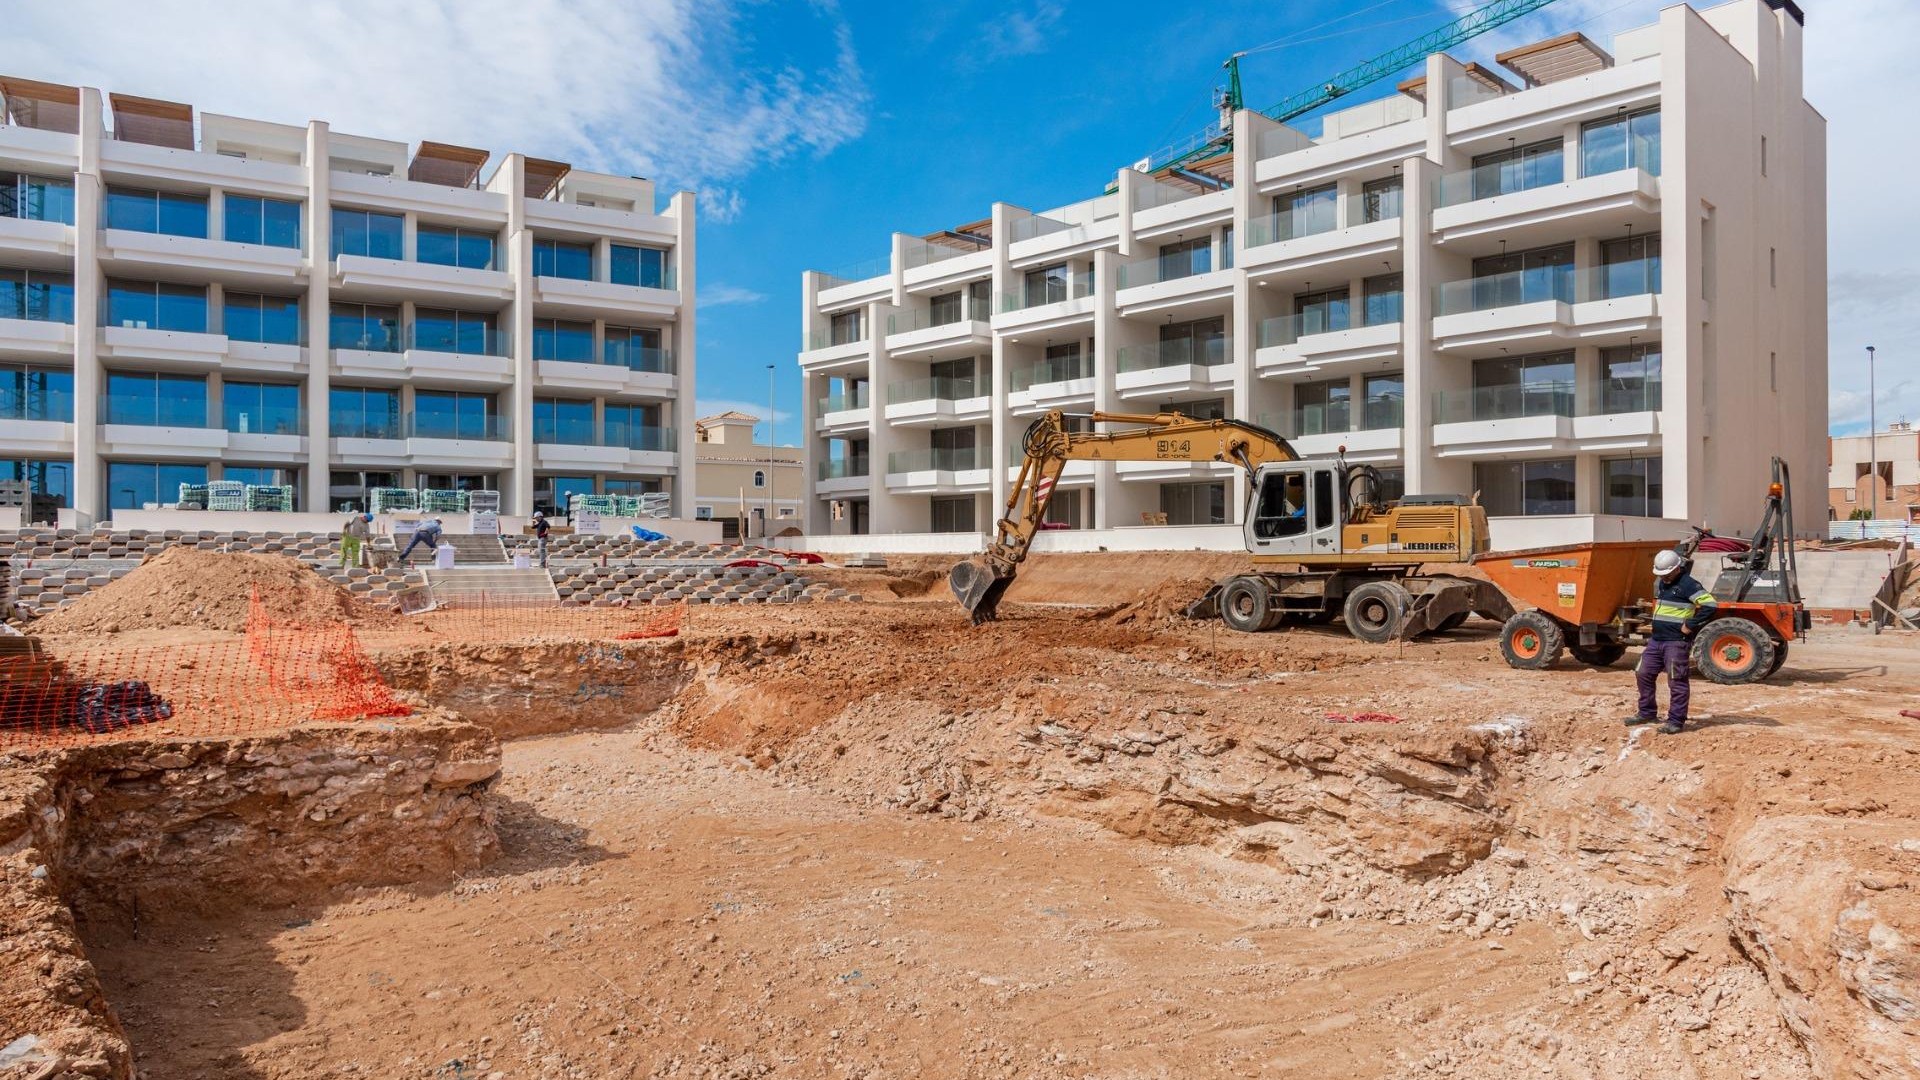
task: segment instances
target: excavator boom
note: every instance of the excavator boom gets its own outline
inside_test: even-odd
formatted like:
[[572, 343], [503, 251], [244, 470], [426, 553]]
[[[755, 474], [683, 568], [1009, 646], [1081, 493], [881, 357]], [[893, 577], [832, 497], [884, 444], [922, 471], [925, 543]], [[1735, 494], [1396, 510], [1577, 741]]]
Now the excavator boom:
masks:
[[1079, 460], [1198, 462], [1226, 462], [1245, 470], [1249, 476], [1262, 464], [1300, 460], [1286, 439], [1263, 428], [1237, 420], [1196, 420], [1177, 413], [1139, 414], [1093, 413], [1089, 419], [1096, 424], [1139, 425], [1118, 431], [1078, 432], [1069, 430], [1064, 413], [1054, 409], [1033, 422], [1024, 437], [1022, 467], [1010, 494], [1004, 515], [996, 522], [994, 536], [984, 554], [955, 565], [949, 575], [950, 589], [976, 625], [992, 619], [1041, 525], [1053, 491], [1067, 462]]

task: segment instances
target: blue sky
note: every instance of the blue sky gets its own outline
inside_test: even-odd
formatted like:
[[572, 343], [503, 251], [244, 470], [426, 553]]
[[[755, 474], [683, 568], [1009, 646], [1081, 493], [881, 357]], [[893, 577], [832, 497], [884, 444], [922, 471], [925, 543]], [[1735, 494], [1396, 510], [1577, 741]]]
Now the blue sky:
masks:
[[[211, 19], [198, 0], [67, 0], [9, 12], [6, 73], [189, 102], [201, 110], [296, 123], [319, 117], [343, 132], [522, 151], [699, 191], [700, 402], [766, 411], [768, 363], [775, 365], [780, 441], [798, 440], [799, 273], [806, 268], [836, 269], [887, 254], [891, 231], [925, 232], [985, 217], [995, 199], [1042, 210], [1096, 194], [1118, 167], [1210, 122], [1209, 95], [1227, 53], [1283, 41], [1244, 63], [1247, 103], [1261, 108], [1471, 10], [1473, 0], [1218, 0], [1202, 7], [1124, 0], [950, 0], [937, 4], [844, 0], [425, 0], [396, 6], [367, 0], [254, 0]], [[1879, 346], [1879, 419], [1920, 418], [1920, 207], [1897, 183], [1920, 172], [1920, 141], [1888, 125], [1920, 99], [1920, 69], [1905, 53], [1920, 34], [1920, 4], [1910, 0], [1806, 0], [1807, 95], [1829, 120], [1831, 422], [1839, 432], [1861, 429], [1867, 414], [1865, 344]], [[1662, 0], [1564, 0], [1454, 52], [1465, 60], [1577, 28], [1606, 46], [1614, 31], [1654, 20]]]

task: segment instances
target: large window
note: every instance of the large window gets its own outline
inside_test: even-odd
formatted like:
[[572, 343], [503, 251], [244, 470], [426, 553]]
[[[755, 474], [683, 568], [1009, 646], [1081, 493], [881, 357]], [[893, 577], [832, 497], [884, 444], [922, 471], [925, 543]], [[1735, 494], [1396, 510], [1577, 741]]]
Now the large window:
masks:
[[1574, 263], [1573, 244], [1550, 247], [1478, 258], [1474, 262], [1472, 310], [1482, 310], [1548, 300], [1570, 303], [1574, 301]]
[[1601, 246], [1602, 274], [1597, 299], [1633, 296], [1659, 292], [1661, 283], [1660, 234], [1652, 233], [1643, 235], [1604, 241]]
[[1403, 179], [1397, 175], [1389, 178], [1368, 182], [1363, 185], [1361, 196], [1364, 221], [1368, 223], [1401, 218], [1403, 211]]
[[976, 499], [972, 496], [936, 497], [931, 499], [931, 531], [937, 533], [963, 533], [976, 531], [975, 520]]
[[416, 310], [409, 347], [426, 351], [480, 355], [502, 355], [499, 336], [495, 328], [495, 318], [492, 314], [421, 308]]
[[1070, 284], [1071, 274], [1068, 264], [1062, 263], [1026, 272], [1024, 279], [1025, 298], [1023, 306], [1028, 307], [1064, 301], [1070, 298]]
[[1303, 436], [1345, 432], [1351, 430], [1351, 384], [1347, 378], [1334, 380], [1302, 383], [1295, 388], [1296, 420], [1294, 435]]
[[1473, 160], [1473, 199], [1481, 199], [1563, 182], [1565, 156], [1562, 141], [1557, 138], [1476, 156]]
[[52, 421], [71, 423], [73, 419], [73, 373], [68, 369], [13, 365], [0, 365], [0, 420]]
[[534, 275], [538, 276], [582, 280], [592, 280], [592, 257], [593, 249], [592, 244], [548, 239], [536, 239], [534, 243]]
[[473, 269], [494, 269], [496, 237], [493, 231], [428, 225], [423, 224], [418, 227], [416, 242], [416, 260], [421, 263]]
[[149, 504], [177, 503], [181, 484], [204, 485], [207, 479], [207, 467], [202, 464], [152, 463], [115, 461], [107, 463], [106, 476], [108, 509], [137, 509]]
[[208, 305], [205, 287], [161, 282], [136, 282], [109, 280], [108, 287], [106, 324], [112, 326], [195, 333], [206, 333]]
[[593, 401], [589, 400], [575, 400], [542, 398], [535, 401], [533, 415], [535, 443], [588, 446], [596, 444]]
[[1660, 344], [1630, 345], [1602, 349], [1600, 356], [1604, 378], [1596, 404], [1600, 412], [1606, 414], [1659, 411], [1662, 407], [1662, 388], [1661, 377], [1662, 353]]
[[1157, 258], [1158, 281], [1174, 280], [1210, 272], [1212, 268], [1212, 250], [1210, 237], [1201, 237], [1196, 239], [1161, 246]]
[[222, 470], [222, 479], [252, 486], [283, 486], [293, 488], [293, 510], [299, 510], [298, 469], [286, 467], [225, 465]]
[[[381, 388], [332, 387], [329, 394], [329, 432], [333, 437], [394, 439], [402, 437], [398, 390]], [[397, 486], [377, 484], [372, 486]]]
[[1361, 428], [1365, 430], [1382, 430], [1402, 427], [1404, 420], [1404, 380], [1401, 372], [1366, 375], [1363, 381], [1364, 402]]
[[300, 206], [299, 202], [228, 193], [224, 203], [223, 235], [227, 241], [256, 244], [293, 249], [300, 248]]
[[0, 319], [18, 319], [72, 324], [73, 320], [74, 289], [71, 274], [29, 270], [0, 268]]
[[1219, 316], [1182, 323], [1165, 324], [1159, 328], [1161, 367], [1176, 364], [1217, 365], [1227, 363], [1224, 317]]
[[1169, 525], [1223, 524], [1226, 520], [1226, 485], [1222, 483], [1181, 483], [1160, 485], [1160, 505]]
[[1474, 463], [1474, 485], [1481, 495], [1481, 502], [1490, 516], [1527, 516], [1572, 514], [1575, 506], [1575, 458], [1559, 458], [1542, 460]]
[[610, 277], [613, 284], [665, 289], [673, 287], [668, 260], [668, 251], [659, 248], [616, 245], [610, 247]]
[[0, 217], [57, 222], [67, 224], [74, 224], [74, 196], [72, 180], [0, 171]]
[[949, 325], [960, 322], [962, 318], [962, 292], [954, 292], [934, 295], [929, 298], [929, 326]]
[[1350, 288], [1343, 286], [1337, 289], [1298, 294], [1294, 298], [1295, 311], [1300, 320], [1299, 335], [1306, 336], [1344, 330], [1350, 328]]
[[1658, 518], [1663, 516], [1662, 457], [1644, 458], [1604, 459], [1602, 463], [1602, 478], [1604, 497], [1603, 513], [1615, 515]]
[[1660, 111], [1654, 108], [1632, 113], [1623, 112], [1613, 117], [1584, 124], [1582, 130], [1582, 175], [1593, 176], [1636, 167], [1652, 175], [1660, 175], [1661, 165]]
[[106, 379], [107, 394], [102, 413], [103, 423], [154, 426], [202, 428], [209, 426], [207, 383], [204, 377], [155, 373], [109, 372]]
[[1573, 416], [1575, 400], [1575, 363], [1571, 351], [1535, 356], [1487, 359], [1475, 362], [1473, 371], [1474, 385], [1471, 419], [1477, 421], [1548, 415]]
[[205, 196], [137, 189], [110, 187], [105, 196], [105, 224], [107, 228], [205, 239], [208, 235], [208, 204]]
[[1337, 184], [1326, 184], [1318, 187], [1274, 196], [1272, 200], [1272, 212], [1274, 216], [1273, 236], [1269, 238], [1256, 238], [1277, 241], [1329, 232], [1338, 226], [1338, 203]]
[[674, 449], [670, 432], [661, 426], [662, 410], [658, 404], [609, 404], [603, 408], [604, 444], [611, 446], [620, 446], [635, 450], [669, 451]]
[[415, 394], [415, 408], [411, 435], [422, 438], [499, 440], [505, 437], [497, 415], [497, 405], [494, 395], [458, 392], [418, 390]]
[[302, 344], [301, 300], [291, 297], [278, 297], [247, 293], [225, 292], [222, 328], [226, 336], [236, 341], [291, 345]]
[[228, 381], [223, 383], [222, 396], [225, 430], [236, 433], [291, 435], [303, 433], [304, 427], [300, 404], [299, 385]]
[[0, 479], [26, 483], [30, 492], [55, 497], [58, 506], [70, 506], [72, 497], [72, 462], [61, 460], [26, 459], [0, 459]]
[[1402, 319], [1403, 287], [1403, 276], [1399, 273], [1388, 273], [1366, 278], [1363, 283], [1363, 325], [1368, 326], [1399, 323]]
[[571, 497], [577, 495], [591, 495], [595, 493], [595, 480], [594, 476], [536, 475], [533, 494], [535, 509], [551, 515], [568, 515]]
[[403, 243], [404, 223], [402, 215], [336, 207], [332, 211], [332, 254], [335, 259], [344, 254], [396, 260], [403, 258]]
[[401, 348], [401, 336], [399, 326], [399, 308], [395, 306], [334, 302], [330, 310], [330, 342], [332, 348], [382, 352], [398, 352]]
[[603, 361], [610, 365], [623, 366], [635, 371], [666, 373], [672, 371], [671, 357], [663, 345], [663, 333], [658, 327], [623, 327], [607, 326], [603, 346]]
[[830, 320], [830, 334], [829, 343], [834, 346], [849, 344], [865, 340], [863, 312], [857, 310], [831, 315]]
[[589, 322], [536, 318], [533, 322], [533, 339], [534, 359], [541, 360], [593, 363], [593, 325]]
[[364, 512], [367, 508], [367, 493], [374, 488], [400, 487], [401, 476], [398, 472], [386, 471], [332, 471], [329, 476], [329, 498], [334, 508], [341, 512]]

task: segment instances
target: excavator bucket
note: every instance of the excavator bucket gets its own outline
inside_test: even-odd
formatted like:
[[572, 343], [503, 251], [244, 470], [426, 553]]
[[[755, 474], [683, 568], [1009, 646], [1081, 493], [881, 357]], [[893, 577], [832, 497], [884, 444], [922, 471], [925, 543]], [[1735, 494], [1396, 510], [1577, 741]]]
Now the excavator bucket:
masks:
[[949, 573], [949, 585], [956, 599], [969, 614], [974, 626], [995, 619], [1000, 599], [1015, 578], [1012, 570], [999, 570], [984, 558], [976, 558], [957, 563]]

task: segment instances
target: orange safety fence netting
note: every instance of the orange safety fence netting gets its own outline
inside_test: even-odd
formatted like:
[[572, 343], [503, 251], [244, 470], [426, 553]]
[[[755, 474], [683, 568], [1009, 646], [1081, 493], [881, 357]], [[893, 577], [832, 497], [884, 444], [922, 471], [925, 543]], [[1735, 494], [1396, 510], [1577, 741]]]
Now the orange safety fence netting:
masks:
[[311, 722], [402, 716], [409, 712], [368, 659], [350, 626], [336, 622], [305, 625], [276, 619], [266, 614], [255, 592], [245, 633], [238, 638], [127, 646], [61, 639], [35, 641], [0, 658], [0, 752], [70, 745], [136, 735], [199, 737], [280, 730]]

